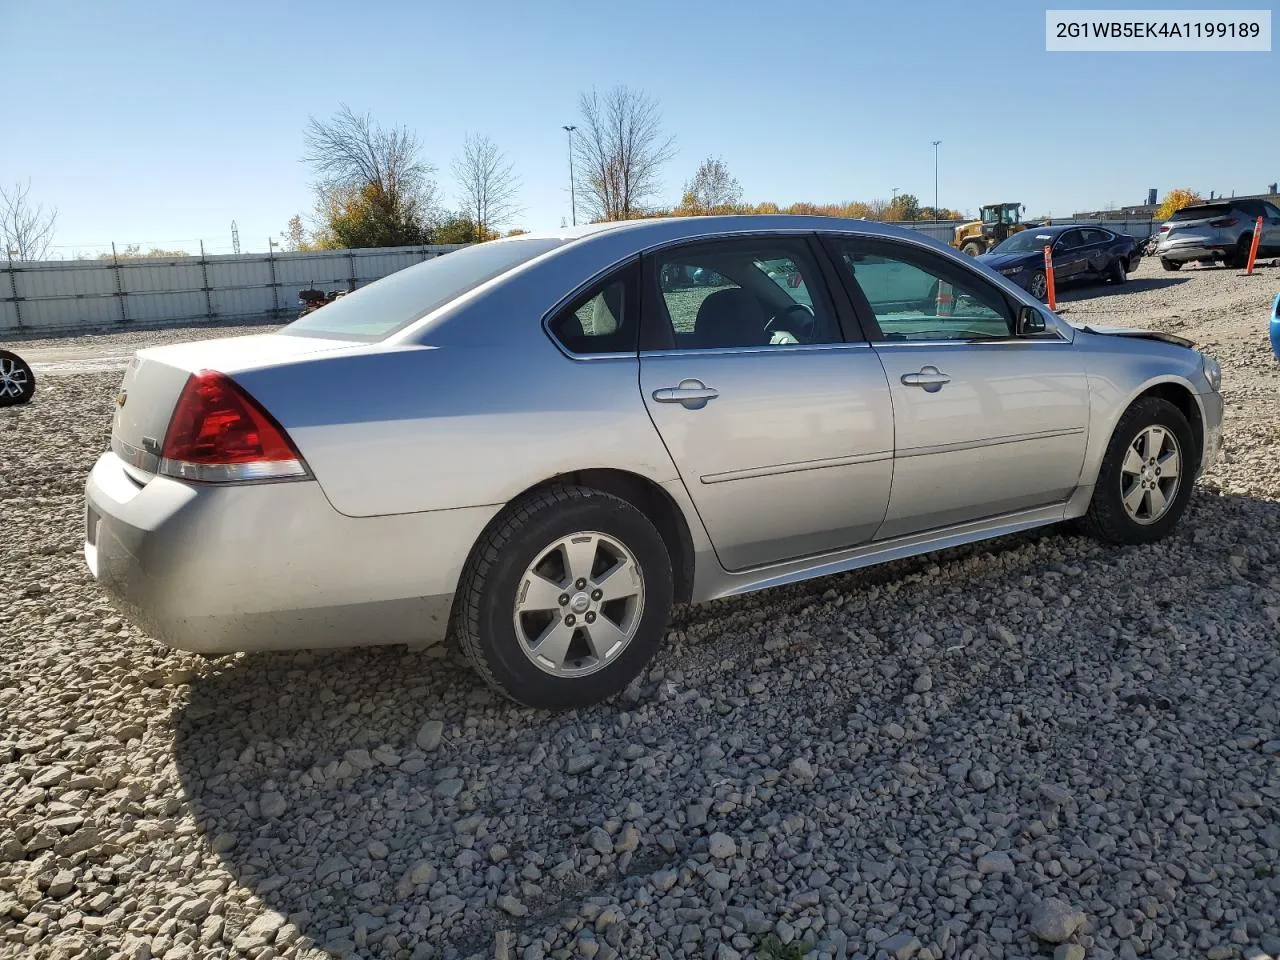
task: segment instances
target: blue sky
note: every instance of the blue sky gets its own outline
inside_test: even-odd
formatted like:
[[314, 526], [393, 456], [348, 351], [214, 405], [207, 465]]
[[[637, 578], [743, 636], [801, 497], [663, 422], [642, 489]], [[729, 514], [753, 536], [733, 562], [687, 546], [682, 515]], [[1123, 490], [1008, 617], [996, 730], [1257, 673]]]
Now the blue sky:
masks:
[[575, 122], [579, 91], [625, 83], [654, 96], [679, 152], [666, 167], [661, 201], [671, 203], [703, 157], [721, 155], [753, 201], [888, 199], [894, 187], [933, 203], [933, 139], [939, 139], [940, 203], [970, 211], [991, 200], [1022, 200], [1032, 215], [1142, 202], [1148, 187], [1259, 192], [1280, 175], [1279, 53], [1046, 53], [1043, 4], [1020, 2], [733, 2], [557, 3], [327, 2], [108, 3], [0, 0], [0, 58], [7, 92], [0, 114], [0, 184], [31, 177], [33, 195], [59, 208], [59, 254], [132, 242], [230, 252], [230, 223], [237, 220], [244, 250], [262, 250], [293, 213], [312, 209], [302, 132], [309, 115], [329, 116], [341, 102], [419, 133], [447, 201], [457, 197], [448, 166], [468, 130], [489, 135], [508, 153], [522, 179], [520, 227], [553, 227], [569, 215], [565, 123]]

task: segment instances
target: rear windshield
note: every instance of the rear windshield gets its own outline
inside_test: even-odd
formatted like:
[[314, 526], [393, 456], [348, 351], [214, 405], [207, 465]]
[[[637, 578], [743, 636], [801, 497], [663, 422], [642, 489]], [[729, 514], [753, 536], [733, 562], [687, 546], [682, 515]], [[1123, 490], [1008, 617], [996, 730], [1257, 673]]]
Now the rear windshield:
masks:
[[478, 286], [562, 244], [562, 239], [532, 238], [483, 243], [444, 254], [387, 276], [318, 309], [284, 327], [280, 332], [285, 334], [365, 341], [375, 341], [383, 339]]
[[1221, 215], [1230, 209], [1229, 205], [1200, 205], [1184, 207], [1173, 214], [1170, 221], [1181, 221], [1205, 219]]

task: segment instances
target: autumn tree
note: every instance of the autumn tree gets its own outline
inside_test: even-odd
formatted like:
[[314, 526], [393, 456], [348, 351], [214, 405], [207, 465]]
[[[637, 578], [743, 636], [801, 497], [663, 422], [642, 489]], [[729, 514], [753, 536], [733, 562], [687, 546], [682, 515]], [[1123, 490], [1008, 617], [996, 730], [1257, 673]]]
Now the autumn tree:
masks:
[[290, 252], [308, 252], [317, 248], [310, 239], [302, 218], [301, 214], [296, 214], [288, 220], [287, 229], [281, 232], [284, 249]]
[[452, 169], [458, 184], [462, 209], [475, 225], [479, 236], [485, 236], [512, 219], [520, 210], [515, 200], [521, 183], [513, 172], [513, 166], [489, 137], [466, 134], [462, 153], [453, 160]]
[[919, 212], [919, 201], [913, 194], [901, 193], [896, 195], [890, 204], [884, 219], [892, 221], [909, 221], [917, 219]]
[[619, 84], [602, 97], [594, 91], [580, 95], [581, 122], [573, 142], [576, 164], [581, 176], [582, 203], [594, 220], [623, 220], [642, 215], [645, 202], [656, 194], [660, 187], [661, 166], [674, 155], [674, 139], [662, 133], [660, 114], [656, 102], [641, 92]]
[[30, 179], [26, 184], [18, 183], [10, 190], [0, 187], [0, 240], [4, 244], [0, 256], [6, 255], [19, 261], [34, 261], [46, 258], [54, 237], [58, 210], [54, 208], [47, 208], [42, 204], [32, 202], [30, 198]]
[[1185, 207], [1202, 201], [1201, 195], [1189, 188], [1175, 188], [1167, 193], [1163, 201], [1153, 217], [1158, 220], [1167, 220], [1176, 212]]
[[98, 260], [126, 259], [130, 260], [141, 259], [171, 259], [188, 257], [192, 255], [187, 250], [168, 250], [153, 246], [149, 250], [143, 251], [140, 244], [130, 244], [112, 253], [102, 253], [98, 255]]
[[356, 114], [344, 103], [332, 118], [324, 121], [311, 118], [305, 130], [307, 154], [303, 159], [313, 170], [324, 243], [336, 239], [343, 246], [379, 247], [418, 244], [428, 240], [430, 223], [437, 211], [437, 191], [433, 166], [423, 158], [419, 138], [404, 127], [385, 128], [375, 123], [369, 114]]
[[708, 157], [698, 168], [693, 178], [685, 185], [679, 212], [694, 215], [734, 212], [742, 199], [742, 189], [737, 179], [732, 176], [723, 160], [717, 157]]

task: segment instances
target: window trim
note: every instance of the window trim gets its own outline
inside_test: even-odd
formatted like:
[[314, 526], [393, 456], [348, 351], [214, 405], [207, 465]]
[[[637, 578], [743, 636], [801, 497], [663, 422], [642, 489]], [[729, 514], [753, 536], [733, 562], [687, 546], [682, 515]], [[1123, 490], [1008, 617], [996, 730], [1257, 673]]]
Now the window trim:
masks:
[[1003, 304], [1010, 333], [1005, 337], [895, 341], [886, 340], [873, 309], [861, 289], [845, 271], [836, 269], [838, 280], [852, 304], [868, 343], [876, 349], [927, 346], [959, 345], [1064, 344], [1072, 343], [1059, 330], [1051, 328], [1041, 335], [1019, 336], [1014, 331], [1017, 312], [1023, 302], [1013, 299], [997, 285], [957, 264], [952, 264], [946, 256], [923, 245], [886, 237], [849, 233], [820, 234], [820, 239], [833, 265], [840, 263], [840, 244], [855, 244], [871, 250], [879, 249], [883, 255], [901, 259], [931, 271], [935, 263], [943, 279], [954, 278], [985, 288]]
[[[619, 262], [612, 264], [575, 289], [544, 314], [541, 323], [542, 330], [554, 346], [569, 359], [579, 361], [634, 358], [638, 356], [640, 343], [640, 331], [643, 326], [643, 298], [641, 293], [640, 270], [642, 259], [639, 254], [634, 254]], [[552, 330], [552, 324], [577, 303], [579, 309], [620, 277], [624, 284], [624, 316], [629, 306], [634, 309], [637, 319], [634, 350], [595, 353], [579, 353], [570, 349]]]
[[[675, 241], [648, 249], [643, 254], [640, 280], [641, 296], [639, 351], [644, 356], [686, 356], [749, 352], [790, 352], [850, 346], [837, 300], [824, 267], [822, 252], [814, 232], [753, 231], [749, 233], [733, 233]], [[778, 244], [783, 251], [799, 246], [816, 270], [815, 284], [805, 283], [816, 309], [820, 300], [834, 322], [834, 331], [840, 339], [821, 343], [761, 345], [725, 347], [676, 347], [674, 328], [661, 288], [657, 267], [661, 258], [701, 248], [752, 245]]]

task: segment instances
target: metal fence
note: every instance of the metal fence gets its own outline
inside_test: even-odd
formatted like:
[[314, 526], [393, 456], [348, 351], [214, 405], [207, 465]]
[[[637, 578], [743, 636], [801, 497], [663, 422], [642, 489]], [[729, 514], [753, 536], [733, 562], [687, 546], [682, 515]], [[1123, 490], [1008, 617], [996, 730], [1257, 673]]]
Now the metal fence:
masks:
[[[458, 249], [461, 245], [420, 246], [293, 253], [194, 256], [165, 259], [112, 258], [87, 261], [0, 262], [0, 335], [33, 332], [64, 333], [130, 325], [199, 323], [232, 320], [284, 319], [296, 313], [300, 289], [351, 290], [421, 261]], [[1063, 219], [1054, 222], [1099, 224], [1115, 232], [1146, 239], [1156, 228], [1155, 220]], [[912, 221], [897, 224], [949, 242], [959, 221]]]
[[0, 333], [85, 331], [131, 324], [188, 323], [281, 318], [297, 313], [299, 290], [351, 290], [419, 262], [458, 249], [460, 245], [421, 246], [294, 253], [195, 256], [166, 259], [111, 258], [100, 260], [21, 262], [0, 260]]

